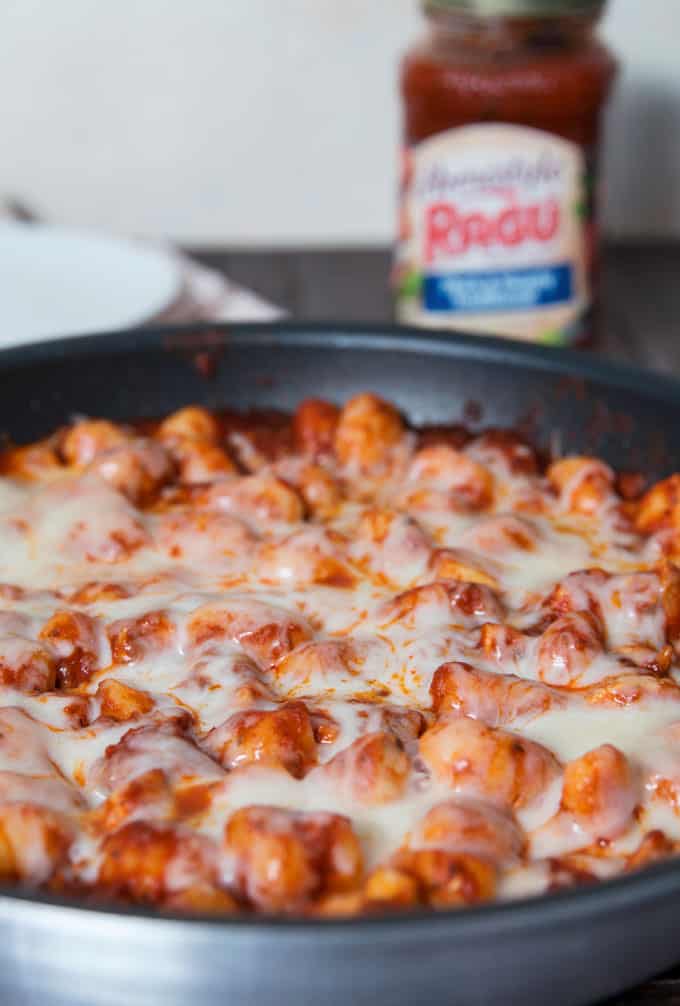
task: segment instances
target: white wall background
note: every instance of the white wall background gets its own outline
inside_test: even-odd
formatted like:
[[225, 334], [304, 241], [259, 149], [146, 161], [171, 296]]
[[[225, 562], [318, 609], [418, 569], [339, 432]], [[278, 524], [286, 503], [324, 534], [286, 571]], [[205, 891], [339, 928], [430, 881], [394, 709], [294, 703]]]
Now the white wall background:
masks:
[[[392, 237], [394, 181], [399, 113], [395, 82], [399, 52], [416, 36], [420, 21], [415, 0], [87, 0], [0, 0], [0, 194], [15, 194], [53, 220], [209, 243], [328, 244], [388, 241]], [[612, 0], [604, 32], [624, 61], [625, 71], [611, 110], [606, 162], [608, 180], [607, 229], [612, 235], [680, 235], [680, 0]]]

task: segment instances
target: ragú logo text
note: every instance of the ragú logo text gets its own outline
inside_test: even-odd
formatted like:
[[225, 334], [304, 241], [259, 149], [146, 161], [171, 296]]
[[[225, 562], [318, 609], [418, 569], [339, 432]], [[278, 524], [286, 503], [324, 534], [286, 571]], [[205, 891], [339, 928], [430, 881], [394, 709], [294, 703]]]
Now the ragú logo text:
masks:
[[554, 199], [547, 200], [522, 206], [513, 203], [496, 214], [488, 214], [481, 211], [461, 212], [453, 202], [440, 201], [430, 204], [425, 211], [425, 261], [430, 264], [439, 259], [463, 254], [472, 247], [517, 246], [529, 241], [546, 242], [552, 239], [558, 231], [560, 223], [560, 204]]

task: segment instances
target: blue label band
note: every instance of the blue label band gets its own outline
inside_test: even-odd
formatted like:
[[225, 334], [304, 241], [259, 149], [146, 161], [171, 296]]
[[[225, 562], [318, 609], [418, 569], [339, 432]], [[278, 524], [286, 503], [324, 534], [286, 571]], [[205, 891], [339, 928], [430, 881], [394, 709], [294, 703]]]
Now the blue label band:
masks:
[[477, 312], [481, 313], [522, 310], [565, 303], [573, 300], [573, 268], [569, 263], [551, 266], [481, 272], [456, 272], [444, 274], [425, 274], [423, 286], [423, 301], [425, 309], [435, 312]]

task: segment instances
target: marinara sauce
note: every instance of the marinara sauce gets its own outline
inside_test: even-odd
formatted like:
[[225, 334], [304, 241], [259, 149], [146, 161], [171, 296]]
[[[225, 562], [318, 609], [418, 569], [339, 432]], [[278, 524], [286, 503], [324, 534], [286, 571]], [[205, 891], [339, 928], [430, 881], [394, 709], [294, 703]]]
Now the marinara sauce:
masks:
[[404, 322], [511, 336], [538, 342], [568, 345], [591, 336], [596, 299], [598, 155], [602, 112], [616, 72], [616, 60], [595, 35], [604, 0], [429, 0], [423, 4], [428, 23], [427, 36], [405, 54], [400, 75], [404, 110], [404, 138], [399, 229], [394, 274], [398, 319]]

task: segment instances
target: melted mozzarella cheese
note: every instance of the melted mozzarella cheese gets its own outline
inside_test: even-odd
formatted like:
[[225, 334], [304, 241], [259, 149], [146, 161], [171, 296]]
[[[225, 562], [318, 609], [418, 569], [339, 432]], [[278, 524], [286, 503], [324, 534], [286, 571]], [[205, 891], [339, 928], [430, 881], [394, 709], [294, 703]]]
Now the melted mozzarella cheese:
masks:
[[571, 702], [566, 708], [549, 711], [525, 724], [521, 731], [524, 736], [551, 748], [562, 762], [570, 761], [605, 743], [613, 744], [631, 759], [642, 764], [655, 760], [664, 744], [663, 733], [665, 727], [680, 720], [680, 702], [646, 700], [619, 708], [597, 708], [578, 701]]
[[[0, 584], [0, 655], [0, 814], [5, 803], [34, 803], [72, 816], [78, 833], [69, 856], [74, 877], [95, 884], [101, 858], [100, 835], [77, 827], [82, 807], [97, 808], [128, 783], [158, 769], [178, 785], [203, 782], [212, 786], [209, 804], [186, 825], [221, 846], [226, 822], [234, 811], [253, 804], [349, 817], [362, 845], [367, 869], [383, 863], [407, 842], [411, 831], [437, 804], [470, 797], [470, 781], [457, 778], [480, 754], [473, 748], [438, 774], [418, 750], [417, 735], [395, 733], [408, 755], [408, 777], [397, 793], [364, 801], [328, 769], [335, 758], [368, 735], [390, 733], [384, 714], [423, 713], [426, 727], [434, 722], [431, 687], [435, 670], [456, 661], [491, 674], [546, 682], [568, 698], [502, 728], [552, 753], [555, 769], [538, 798], [504, 807], [526, 833], [529, 857], [501, 874], [499, 897], [541, 892], [553, 881], [548, 859], [584, 850], [600, 837], [580, 821], [563, 815], [563, 767], [602, 745], [613, 745], [628, 759], [638, 787], [638, 812], [592, 867], [594, 873], [616, 872], [654, 828], [680, 841], [680, 815], [658, 792], [658, 780], [680, 787], [680, 699], [669, 692], [623, 704], [594, 705], [578, 692], [618, 676], [647, 672], [633, 663], [646, 648], [654, 654], [666, 644], [665, 614], [654, 573], [634, 589], [611, 590], [606, 575], [650, 569], [649, 546], [623, 526], [610, 501], [589, 519], [569, 513], [540, 476], [517, 475], [492, 451], [470, 445], [468, 455], [489, 468], [496, 485], [493, 502], [479, 513], [464, 504], [430, 510], [404, 502], [403, 474], [415, 444], [408, 436], [395, 454], [395, 470], [371, 483], [351, 466], [335, 471], [347, 494], [321, 527], [307, 520], [287, 521], [247, 513], [212, 524], [200, 521], [210, 505], [182, 502], [160, 514], [141, 510], [94, 474], [71, 472], [28, 484], [0, 478]], [[206, 736], [239, 714], [271, 713], [289, 702], [303, 703], [312, 718], [332, 725], [302, 777], [268, 762], [267, 741], [256, 741], [235, 767], [221, 764]], [[25, 692], [11, 674], [27, 661], [45, 623], [58, 611], [76, 611], [98, 621], [102, 632], [91, 667], [74, 691]], [[570, 573], [598, 567], [606, 585], [570, 585], [571, 610], [602, 621], [596, 647], [570, 686], [570, 664], [584, 649], [575, 629], [565, 631], [545, 655], [545, 629], [561, 611], [549, 608], [552, 591]], [[441, 549], [465, 564], [463, 578], [492, 590], [495, 616], [455, 609], [446, 592], [418, 593], [434, 579], [432, 563]], [[484, 622], [500, 621], [521, 639], [498, 652], [484, 649]], [[132, 688], [142, 711], [106, 712], [106, 685]], [[475, 779], [472, 796], [497, 806], [490, 779]], [[301, 471], [300, 458], [279, 461], [278, 471], [294, 481]], [[371, 530], [372, 513], [383, 508], [385, 531]], [[229, 857], [221, 863], [226, 884], [234, 879]], [[120, 633], [119, 650], [102, 633]], [[455, 704], [446, 710], [455, 733]], [[84, 726], [72, 703], [81, 701]], [[446, 494], [439, 480], [438, 507]]]

